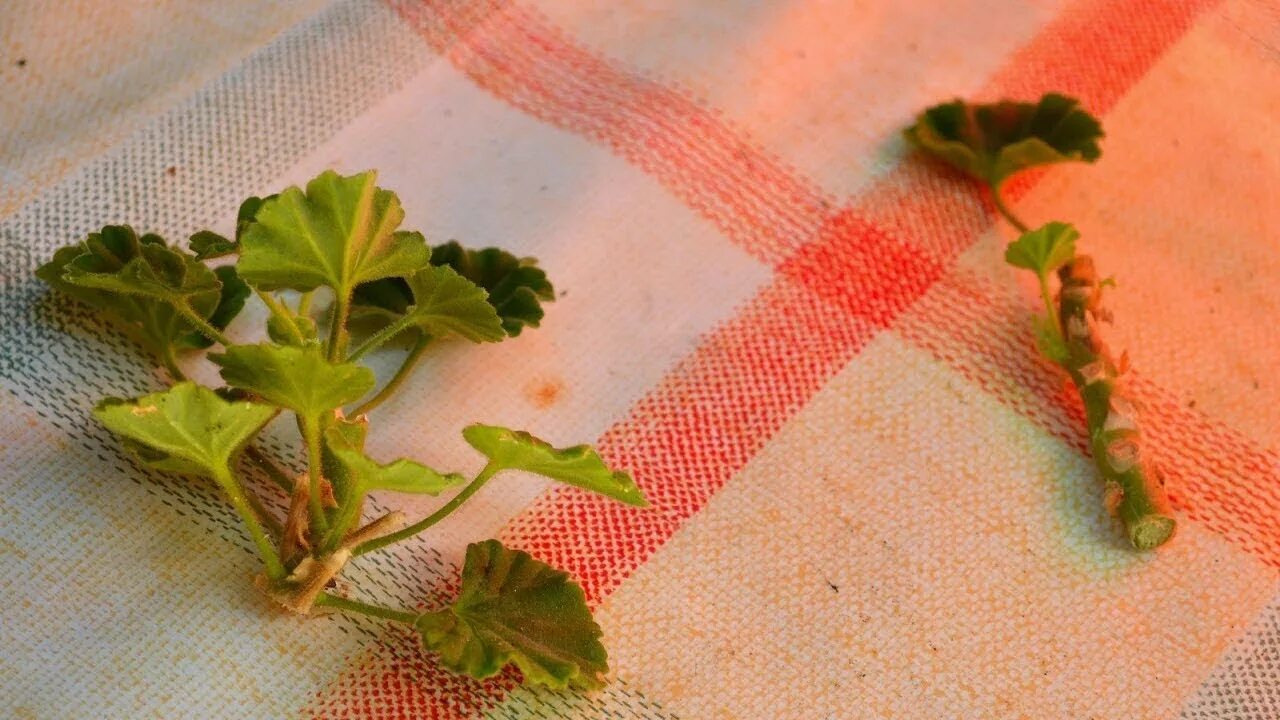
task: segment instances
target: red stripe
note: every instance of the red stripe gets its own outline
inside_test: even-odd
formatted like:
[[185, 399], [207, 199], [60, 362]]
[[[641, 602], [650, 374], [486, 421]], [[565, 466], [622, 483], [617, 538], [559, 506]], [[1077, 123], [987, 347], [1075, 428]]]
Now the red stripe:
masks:
[[[405, 0], [391, 3], [425, 40], [483, 88], [533, 116], [596, 141], [650, 174], [747, 251], [780, 269], [776, 280], [697, 350], [600, 440], [601, 450], [612, 463], [631, 468], [655, 506], [651, 512], [635, 512], [572, 490], [551, 492], [511, 522], [504, 536], [548, 561], [577, 573], [595, 600], [614, 588], [709, 500], [809, 398], [877, 332], [888, 326], [939, 278], [952, 257], [971, 242], [990, 220], [968, 184], [915, 164], [901, 166], [860, 197], [853, 212], [835, 210], [831, 197], [686, 93], [626, 71], [582, 49], [535, 14], [515, 5]], [[1027, 95], [1029, 89], [1062, 88], [1081, 96], [1095, 112], [1109, 108], [1212, 1], [1176, 3], [1129, 0], [1122, 2], [1077, 2], [1016, 55], [988, 86], [990, 93]], [[486, 689], [441, 688], [439, 675], [423, 675], [409, 693], [416, 704], [444, 717], [466, 692], [477, 692], [476, 709], [496, 700]], [[323, 694], [318, 708], [349, 707], [363, 697], [347, 676], [341, 695]], [[389, 715], [393, 717], [400, 700], [385, 694]]]

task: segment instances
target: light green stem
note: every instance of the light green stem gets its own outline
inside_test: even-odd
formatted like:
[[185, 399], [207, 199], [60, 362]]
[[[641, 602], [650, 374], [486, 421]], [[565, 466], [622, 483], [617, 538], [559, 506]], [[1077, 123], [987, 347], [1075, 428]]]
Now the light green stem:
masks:
[[271, 480], [287, 494], [293, 493], [293, 480], [273, 462], [260, 449], [253, 445], [249, 445], [245, 451], [250, 460], [267, 474]]
[[311, 525], [317, 532], [322, 533], [326, 531], [328, 526], [325, 516], [320, 490], [322, 474], [321, 445], [320, 423], [317, 418], [300, 417], [302, 429], [308, 451], [309, 491], [308, 504], [311, 517]]
[[1001, 192], [1000, 186], [996, 184], [989, 185], [996, 208], [1010, 224], [1014, 226], [1019, 232], [1024, 233], [1029, 232], [1029, 227], [1024, 223], [1008, 208], [1003, 199]]
[[194, 310], [186, 300], [173, 303], [173, 307], [201, 333], [211, 340], [227, 347], [233, 343], [220, 331], [210, 324]]
[[332, 553], [342, 542], [351, 528], [359, 519], [367, 489], [360, 484], [353, 484], [347, 497], [343, 498], [340, 508], [321, 544], [321, 554]]
[[[366, 414], [393, 395], [396, 390], [407, 380], [430, 344], [430, 337], [424, 334], [415, 343], [409, 354], [402, 363], [396, 373], [376, 395], [359, 406], [351, 414], [351, 418]], [[358, 356], [353, 354], [353, 359], [358, 359]]]
[[326, 607], [352, 612], [382, 619], [390, 620], [412, 625], [416, 623], [419, 615], [413, 613], [377, 606], [322, 592], [316, 599], [314, 605]]
[[263, 559], [268, 577], [273, 580], [283, 579], [287, 573], [280, 559], [258, 519], [239, 482], [228, 468], [219, 468], [214, 479], [222, 488], [247, 527], [260, 555]]
[[173, 382], [181, 382], [187, 379], [185, 374], [178, 365], [176, 356], [173, 345], [169, 344], [163, 348], [161, 359]]
[[292, 315], [288, 309], [280, 300], [270, 293], [259, 290], [255, 288], [254, 292], [267, 307], [271, 313], [282, 321], [297, 345], [302, 345], [306, 340], [294, 321]]
[[343, 361], [347, 338], [346, 325], [349, 315], [351, 293], [335, 287], [335, 294], [334, 307], [328, 343], [328, 360], [335, 363]]
[[280, 538], [284, 529], [281, 524], [252, 492], [245, 492], [246, 499], [257, 516], [266, 527], [273, 538]]
[[353, 362], [361, 358], [405, 330], [413, 326], [413, 321], [410, 317], [405, 316], [379, 331], [369, 338], [352, 353], [349, 359]]
[[297, 313], [298, 316], [309, 317], [314, 291], [308, 291], [302, 293], [299, 299]]
[[485, 466], [477, 476], [445, 505], [431, 515], [416, 523], [400, 530], [369, 541], [360, 545], [353, 550], [353, 555], [357, 556], [377, 550], [410, 537], [429, 528], [442, 520], [453, 512], [487, 483], [502, 467], [490, 463]]

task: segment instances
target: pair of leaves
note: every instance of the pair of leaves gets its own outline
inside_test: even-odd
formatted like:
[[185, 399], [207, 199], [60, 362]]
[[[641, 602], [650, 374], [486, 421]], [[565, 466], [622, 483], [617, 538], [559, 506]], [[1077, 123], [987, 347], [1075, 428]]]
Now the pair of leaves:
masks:
[[958, 100], [928, 108], [905, 133], [906, 138], [916, 146], [996, 188], [1012, 174], [1031, 167], [1059, 162], [1074, 161], [1095, 162], [1101, 153], [1098, 142], [1103, 136], [1100, 123], [1074, 99], [1060, 94], [1048, 93], [1035, 103], [1005, 101], [989, 104], [971, 104]]
[[[1072, 225], [1060, 222], [1051, 222], [1041, 227], [1024, 233], [1006, 247], [1005, 260], [1012, 266], [1032, 271], [1036, 274], [1041, 287], [1046, 294], [1051, 274], [1074, 259], [1076, 252], [1075, 243], [1079, 236], [1078, 230]], [[1038, 350], [1052, 361], [1062, 364], [1069, 358], [1069, 350], [1052, 307], [1048, 307], [1045, 315], [1038, 316], [1035, 321], [1035, 333]]]
[[[500, 319], [502, 329], [508, 337], [517, 337], [525, 327], [538, 327], [544, 315], [541, 303], [555, 301], [554, 289], [543, 271], [532, 258], [519, 258], [508, 252], [492, 247], [479, 250], [465, 249], [455, 241], [434, 247], [430, 261], [433, 266], [449, 268], [487, 293], [486, 301]], [[358, 286], [355, 295], [356, 304], [366, 316], [379, 317], [382, 324], [393, 322], [415, 304], [420, 304], [422, 295], [405, 278], [388, 278]]]
[[234, 459], [244, 447], [279, 411], [274, 407], [256, 402], [227, 400], [211, 390], [191, 382], [182, 382], [163, 392], [147, 395], [132, 401], [109, 398], [102, 401], [94, 411], [94, 416], [109, 429], [124, 438], [127, 446], [144, 464], [160, 470], [212, 477], [218, 477], [227, 473]]
[[601, 630], [592, 617], [582, 589], [565, 572], [554, 569], [522, 551], [507, 548], [494, 539], [468, 546], [463, 569], [459, 596], [451, 606], [419, 617], [415, 624], [425, 646], [438, 653], [446, 668], [481, 679], [495, 675], [510, 662], [516, 664], [526, 681], [561, 689], [571, 685], [587, 688], [600, 686], [602, 675], [608, 671], [606, 650], [600, 641]]
[[60, 249], [49, 262], [37, 269], [36, 275], [55, 288], [137, 330], [147, 348], [158, 354], [167, 354], [170, 349], [197, 349], [211, 346], [212, 341], [196, 330], [176, 308], [185, 307], [222, 331], [241, 310], [250, 291], [231, 266], [211, 270], [191, 255], [166, 245], [163, 239], [153, 233], [139, 237], [129, 226], [105, 226], [100, 232], [92, 233], [81, 243]]

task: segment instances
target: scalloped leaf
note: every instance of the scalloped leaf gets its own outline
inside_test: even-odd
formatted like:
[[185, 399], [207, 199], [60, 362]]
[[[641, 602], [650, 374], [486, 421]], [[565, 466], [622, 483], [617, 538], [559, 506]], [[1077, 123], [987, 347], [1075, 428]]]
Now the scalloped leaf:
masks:
[[[454, 473], [443, 474], [413, 460], [399, 459], [387, 464], [380, 464], [368, 457], [358, 445], [362, 445], [363, 437], [352, 437], [352, 431], [334, 427], [326, 432], [326, 443], [334, 458], [344, 467], [354, 492], [360, 494], [371, 491], [383, 490], [411, 494], [436, 495], [445, 490], [464, 484], [467, 480], [464, 476]], [[354, 438], [360, 440], [359, 444], [351, 442]]]
[[526, 432], [512, 430], [504, 427], [475, 424], [463, 429], [464, 439], [474, 448], [489, 458], [490, 463], [498, 468], [522, 470], [540, 475], [607, 496], [629, 505], [647, 507], [648, 503], [630, 476], [624, 472], [611, 470], [594, 449], [587, 445], [558, 449]]
[[229, 239], [217, 233], [206, 230], [193, 234], [189, 240], [188, 246], [195, 254], [197, 259], [202, 260], [223, 257], [239, 252], [239, 242], [244, 232], [253, 221], [257, 211], [266, 200], [273, 199], [277, 195], [271, 195], [264, 198], [253, 196], [243, 201], [238, 210], [235, 240]]
[[[487, 300], [501, 320], [502, 328], [508, 337], [517, 337], [526, 326], [537, 328], [544, 315], [541, 303], [555, 301], [554, 288], [533, 258], [518, 258], [507, 251], [492, 247], [479, 250], [465, 249], [455, 241], [434, 247], [431, 258], [432, 265], [450, 267], [460, 275], [484, 289], [488, 294]], [[356, 305], [365, 318], [376, 317], [380, 325], [392, 322], [412, 305], [414, 296], [407, 282], [401, 278], [388, 278], [359, 286], [355, 294]]]
[[426, 647], [439, 654], [444, 667], [478, 679], [490, 678], [511, 662], [519, 668], [527, 682], [562, 689], [569, 686], [597, 688], [608, 671], [606, 650], [600, 641], [601, 631], [588, 609], [582, 589], [564, 572], [551, 567], [522, 551], [507, 548], [494, 539], [468, 545], [459, 595], [451, 607], [422, 615], [415, 624]]
[[420, 233], [396, 230], [405, 216], [395, 193], [376, 187], [376, 172], [370, 171], [346, 177], [327, 171], [308, 182], [305, 193], [295, 185], [261, 204], [240, 240], [239, 272], [250, 285], [265, 291], [289, 288], [306, 292], [325, 285], [348, 297], [358, 284], [383, 278], [407, 276], [429, 265], [430, 249]]
[[365, 367], [351, 363], [330, 363], [317, 346], [297, 347], [263, 343], [255, 345], [238, 345], [227, 348], [224, 353], [211, 353], [208, 358], [222, 367], [221, 375], [228, 384], [248, 391], [275, 405], [292, 410], [304, 419], [317, 420], [324, 414], [360, 398], [373, 388], [375, 381], [374, 373]]
[[211, 271], [193, 257], [167, 245], [157, 235], [138, 236], [129, 226], [105, 226], [100, 232], [90, 234], [82, 243], [61, 248], [50, 261], [37, 269], [36, 274], [55, 289], [106, 314], [117, 322], [137, 332], [144, 345], [153, 353], [164, 354], [171, 345], [180, 350], [206, 347], [210, 344], [189, 322], [173, 309], [173, 303], [186, 302], [198, 314], [220, 329], [225, 328], [241, 309], [248, 289], [231, 270]]
[[969, 174], [994, 186], [998, 186], [1011, 175], [1028, 168], [1054, 163], [1072, 161], [1095, 162], [1102, 154], [1097, 142], [1105, 135], [1098, 120], [1081, 107], [1077, 99], [1050, 92], [1035, 103], [1005, 101], [989, 104], [969, 104], [960, 99], [928, 108], [904, 134], [912, 144]]
[[1019, 238], [1008, 245], [1004, 255], [1006, 262], [1015, 267], [1030, 270], [1044, 278], [1073, 259], [1076, 253], [1075, 242], [1079, 237], [1080, 233], [1073, 225], [1061, 222], [1050, 222], [1036, 229], [1023, 233]]
[[160, 470], [215, 477], [229, 468], [237, 454], [279, 411], [272, 406], [251, 402], [225, 400], [212, 390], [190, 382], [182, 382], [163, 392], [147, 395], [132, 401], [109, 398], [100, 403], [92, 414], [107, 428], [124, 438], [126, 445], [145, 464]]

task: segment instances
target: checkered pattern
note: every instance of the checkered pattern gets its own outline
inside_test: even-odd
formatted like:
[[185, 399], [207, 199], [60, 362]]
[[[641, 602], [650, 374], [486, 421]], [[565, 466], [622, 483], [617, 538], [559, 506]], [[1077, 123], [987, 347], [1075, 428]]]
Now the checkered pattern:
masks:
[[[138, 7], [98, 21], [153, 41], [134, 54], [82, 30], [85, 21], [20, 4], [0, 11], [26, 60], [0, 70], [22, 84], [0, 107], [18, 129], [0, 142], [0, 401], [9, 420], [0, 436], [3, 565], [0, 708], [17, 717], [598, 718], [1280, 718], [1280, 577], [1280, 342], [1265, 323], [1280, 307], [1280, 207], [1271, 196], [1280, 176], [1279, 9], [1259, 0], [1073, 0], [937, 3], [410, 0], [250, 5]], [[251, 547], [209, 487], [138, 470], [85, 414], [99, 395], [142, 393], [161, 381], [127, 340], [41, 288], [29, 273], [54, 248], [109, 220], [179, 236], [207, 225], [227, 231], [237, 198], [300, 181], [329, 166], [348, 172], [375, 166], [428, 237], [507, 246], [541, 259], [561, 292], [541, 329], [492, 348], [445, 348], [428, 358], [407, 394], [381, 409], [375, 451], [467, 470], [477, 464], [456, 431], [472, 420], [527, 427], [559, 443], [593, 439], [610, 462], [630, 469], [654, 506], [642, 512], [527, 477], [499, 481], [417, 541], [354, 564], [344, 582], [347, 593], [407, 606], [436, 604], [449, 589], [467, 541], [495, 535], [573, 573], [586, 589], [611, 648], [611, 683], [595, 694], [525, 689], [511, 673], [481, 684], [443, 672], [402, 630], [340, 615], [305, 621], [279, 617], [250, 587]], [[973, 184], [909, 153], [896, 133], [920, 106], [947, 97], [1031, 97], [1050, 89], [1077, 95], [1108, 129], [1102, 163], [1037, 173], [1010, 188], [1020, 215], [1077, 222], [1087, 248], [1118, 281], [1112, 344], [1129, 348], [1144, 419], [1181, 522], [1176, 541], [1153, 556], [1134, 555], [1105, 514], [1072, 389], [1035, 354], [1029, 326], [1035, 291], [1000, 259], [1009, 235]], [[434, 501], [383, 497], [377, 503], [424, 515]], [[272, 427], [267, 445], [287, 457], [288, 427]], [[390, 353], [373, 361], [384, 376], [396, 363]]]

